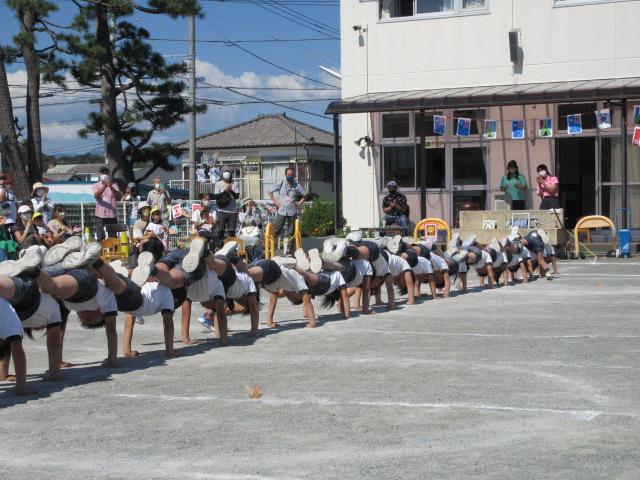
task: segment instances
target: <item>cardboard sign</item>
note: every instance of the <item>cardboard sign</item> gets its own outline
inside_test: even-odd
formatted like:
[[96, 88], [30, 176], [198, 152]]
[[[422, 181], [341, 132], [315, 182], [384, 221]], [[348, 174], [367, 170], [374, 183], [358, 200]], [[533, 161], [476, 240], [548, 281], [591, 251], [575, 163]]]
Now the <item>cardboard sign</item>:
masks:
[[425, 240], [433, 239], [433, 240], [437, 241], [438, 235], [438, 224], [436, 223], [426, 223], [425, 225], [424, 223]]
[[640, 146], [640, 127], [635, 127], [634, 132], [632, 144], [636, 146]]
[[182, 209], [180, 204], [176, 204], [171, 207], [172, 214], [172, 218], [178, 218], [182, 216]]

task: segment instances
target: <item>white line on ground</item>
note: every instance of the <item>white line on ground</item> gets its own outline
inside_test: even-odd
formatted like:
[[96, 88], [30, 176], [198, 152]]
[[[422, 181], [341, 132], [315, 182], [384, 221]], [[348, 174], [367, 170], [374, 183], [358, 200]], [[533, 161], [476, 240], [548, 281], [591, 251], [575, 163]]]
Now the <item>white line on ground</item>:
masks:
[[383, 402], [366, 401], [360, 402], [341, 402], [319, 399], [305, 399], [301, 400], [276, 398], [234, 399], [211, 396], [197, 396], [193, 397], [162, 395], [132, 394], [117, 394], [113, 396], [120, 397], [142, 399], [154, 399], [160, 401], [212, 402], [245, 403], [250, 402], [261, 403], [269, 405], [304, 405], [308, 404], [324, 406], [349, 405], [356, 406], [400, 407], [411, 408], [446, 409], [489, 410], [540, 413], [548, 413], [558, 415], [569, 415], [580, 419], [589, 421], [601, 415], [637, 418], [638, 413], [610, 412], [599, 410], [573, 410], [542, 408], [530, 408], [506, 406], [465, 404], [455, 403], [448, 404], [436, 403]]
[[450, 333], [432, 332], [416, 331], [394, 330], [389, 331], [385, 330], [366, 330], [374, 333], [391, 334], [438, 336], [458, 336], [500, 338], [584, 338], [614, 338], [618, 339], [629, 338], [640, 338], [640, 335], [525, 335], [503, 334], [492, 334], [470, 333]]

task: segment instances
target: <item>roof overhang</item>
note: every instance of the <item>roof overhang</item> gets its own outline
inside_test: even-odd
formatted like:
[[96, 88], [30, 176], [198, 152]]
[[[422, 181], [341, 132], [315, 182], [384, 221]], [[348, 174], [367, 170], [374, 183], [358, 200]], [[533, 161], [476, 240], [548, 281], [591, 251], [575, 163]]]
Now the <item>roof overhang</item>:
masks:
[[486, 86], [372, 93], [331, 102], [324, 114], [339, 114], [413, 110], [428, 110], [450, 108], [462, 108], [515, 105], [576, 102], [640, 98], [640, 78], [624, 78], [622, 79], [610, 79], [528, 84], [516, 84], [497, 86]]

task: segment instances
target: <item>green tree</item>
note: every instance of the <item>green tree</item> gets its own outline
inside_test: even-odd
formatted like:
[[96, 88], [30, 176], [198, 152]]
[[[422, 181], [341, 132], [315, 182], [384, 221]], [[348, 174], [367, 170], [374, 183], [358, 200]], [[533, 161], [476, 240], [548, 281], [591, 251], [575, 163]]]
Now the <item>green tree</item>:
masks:
[[[88, 125], [78, 133], [83, 137], [95, 133], [104, 137], [105, 153], [113, 178], [121, 184], [132, 181], [140, 182], [147, 178], [158, 168], [174, 170], [168, 158], [181, 154], [172, 143], [152, 142], [153, 135], [184, 121], [185, 115], [192, 110], [184, 94], [187, 84], [176, 78], [187, 73], [186, 64], [168, 64], [160, 54], [154, 51], [148, 42], [150, 32], [123, 20], [137, 11], [154, 14], [165, 14], [173, 18], [199, 14], [200, 8], [196, 0], [151, 0], [148, 8], [128, 0], [73, 0], [81, 9], [75, 21], [77, 34], [64, 36], [70, 51], [77, 55], [72, 64], [71, 73], [77, 82], [100, 92], [100, 112], [90, 115]], [[134, 164], [149, 163], [153, 166], [142, 178], [134, 179]], [[114, 19], [115, 28], [110, 28], [110, 19]], [[198, 112], [204, 111], [206, 106], [198, 106]]]

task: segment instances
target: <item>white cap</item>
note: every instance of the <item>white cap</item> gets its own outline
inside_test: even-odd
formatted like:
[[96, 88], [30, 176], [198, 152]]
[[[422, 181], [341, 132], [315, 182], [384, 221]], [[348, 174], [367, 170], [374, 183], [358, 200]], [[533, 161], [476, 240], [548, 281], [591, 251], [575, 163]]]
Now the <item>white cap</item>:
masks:
[[23, 205], [18, 209], [18, 213], [23, 213], [32, 211], [32, 209], [31, 207], [27, 205]]

